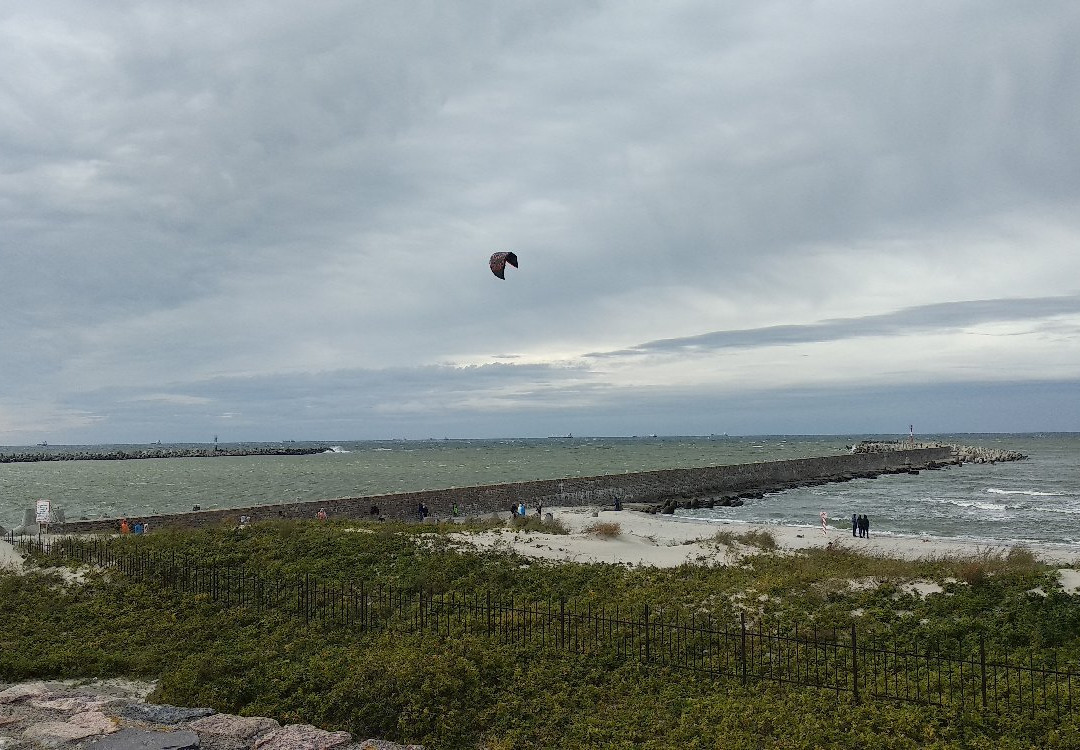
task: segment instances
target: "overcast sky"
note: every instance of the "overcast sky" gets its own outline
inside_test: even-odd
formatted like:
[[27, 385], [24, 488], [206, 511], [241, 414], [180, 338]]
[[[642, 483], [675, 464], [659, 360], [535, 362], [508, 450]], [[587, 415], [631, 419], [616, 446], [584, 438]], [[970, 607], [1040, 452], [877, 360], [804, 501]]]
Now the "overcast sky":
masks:
[[[1080, 3], [1063, 1], [882, 2], [673, 0], [668, 2], [376, 2], [304, 0], [108, 2], [16, 0], [0, 8], [0, 444], [397, 438], [576, 435], [820, 433], [1080, 430]], [[513, 249], [521, 261], [501, 282], [487, 268], [488, 256]]]

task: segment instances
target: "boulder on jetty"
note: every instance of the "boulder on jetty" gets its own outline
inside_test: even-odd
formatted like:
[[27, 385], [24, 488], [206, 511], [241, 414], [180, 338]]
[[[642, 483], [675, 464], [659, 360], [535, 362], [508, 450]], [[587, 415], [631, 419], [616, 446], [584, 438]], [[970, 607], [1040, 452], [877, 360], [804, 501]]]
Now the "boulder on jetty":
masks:
[[1013, 461], [1026, 460], [1029, 456], [1014, 450], [944, 443], [915, 443], [907, 441], [862, 441], [852, 446], [851, 450], [852, 454], [865, 453], [880, 453], [911, 448], [935, 448], [946, 447], [951, 449], [954, 460], [960, 463], [976, 463], [980, 464]]

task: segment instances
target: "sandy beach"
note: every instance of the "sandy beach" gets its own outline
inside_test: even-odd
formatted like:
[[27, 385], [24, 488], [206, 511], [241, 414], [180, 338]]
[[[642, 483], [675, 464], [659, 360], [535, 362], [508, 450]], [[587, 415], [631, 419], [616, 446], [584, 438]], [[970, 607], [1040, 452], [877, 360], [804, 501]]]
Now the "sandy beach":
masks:
[[[830, 547], [905, 560], [976, 557], [987, 554], [1007, 553], [1014, 545], [1000, 542], [971, 542], [963, 540], [885, 535], [874, 535], [869, 538], [852, 537], [849, 525], [829, 529], [824, 535], [821, 528], [708, 522], [630, 510], [612, 511], [589, 507], [557, 507], [543, 509], [569, 529], [569, 534], [552, 534], [514, 529], [509, 526], [477, 533], [458, 533], [451, 535], [462, 545], [471, 545], [478, 549], [508, 549], [528, 557], [539, 559], [640, 566], [671, 567], [686, 564], [728, 565], [752, 549], [739, 544], [727, 546], [713, 539], [719, 530], [739, 535], [752, 531], [765, 531], [773, 535], [780, 553], [805, 549]], [[1080, 548], [1062, 545], [1030, 545], [1029, 549], [1046, 564], [1066, 566], [1080, 565]], [[20, 569], [23, 558], [5, 541], [0, 541], [0, 568]], [[618, 524], [617, 535], [601, 535], [591, 529], [598, 524]]]
[[11, 570], [19, 571], [22, 567], [22, 556], [16, 552], [8, 542], [6, 537], [0, 540], [0, 571]]
[[[604, 511], [586, 507], [544, 508], [569, 529], [570, 534], [549, 534], [501, 529], [475, 534], [459, 534], [458, 539], [482, 549], [505, 547], [532, 558], [668, 567], [690, 563], [727, 564], [740, 557], [740, 550], [711, 540], [719, 530], [725, 530], [740, 535], [750, 531], [767, 531], [773, 535], [781, 552], [829, 546], [904, 560], [935, 559], [949, 557], [973, 557], [988, 553], [1007, 553], [1014, 545], [1003, 543], [979, 543], [960, 540], [876, 535], [864, 539], [852, 536], [849, 524], [823, 532], [820, 528], [768, 525], [714, 523], [628, 510]], [[1049, 564], [1068, 566], [1080, 563], [1080, 547], [1034, 545], [1028, 547], [1040, 560]], [[620, 533], [613, 537], [599, 536], [588, 529], [598, 523], [619, 525]]]

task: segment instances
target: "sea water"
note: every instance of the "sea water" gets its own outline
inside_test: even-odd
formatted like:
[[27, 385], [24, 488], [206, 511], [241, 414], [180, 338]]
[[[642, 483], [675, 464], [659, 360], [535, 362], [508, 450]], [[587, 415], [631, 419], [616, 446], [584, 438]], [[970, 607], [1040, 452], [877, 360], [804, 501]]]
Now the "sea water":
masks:
[[[10, 527], [21, 523], [23, 510], [43, 498], [64, 509], [67, 519], [150, 515], [203, 509], [224, 508], [499, 483], [789, 459], [846, 453], [857, 440], [884, 436], [808, 436], [572, 438], [483, 440], [365, 441], [291, 444], [326, 448], [316, 455], [57, 461], [0, 464], [0, 525]], [[771, 494], [738, 507], [678, 511], [681, 520], [722, 524], [765, 523], [817, 527], [823, 510], [834, 528], [847, 530], [852, 512], [870, 516], [871, 534], [918, 536], [1068, 545], [1080, 543], [1080, 433], [937, 435], [919, 439], [1017, 450], [1030, 456], [1026, 461], [956, 467], [796, 489]], [[170, 446], [101, 446], [0, 447], [0, 453], [132, 450]]]

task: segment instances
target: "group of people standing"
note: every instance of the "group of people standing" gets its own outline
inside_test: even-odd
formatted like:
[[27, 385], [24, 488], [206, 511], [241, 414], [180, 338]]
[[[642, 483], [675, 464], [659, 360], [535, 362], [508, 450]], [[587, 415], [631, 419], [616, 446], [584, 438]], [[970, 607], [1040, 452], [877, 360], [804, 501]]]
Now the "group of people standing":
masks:
[[852, 529], [853, 537], [856, 536], [860, 538], [869, 538], [869, 518], [865, 515], [859, 515], [852, 513]]

